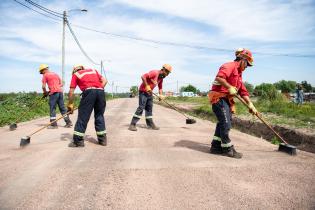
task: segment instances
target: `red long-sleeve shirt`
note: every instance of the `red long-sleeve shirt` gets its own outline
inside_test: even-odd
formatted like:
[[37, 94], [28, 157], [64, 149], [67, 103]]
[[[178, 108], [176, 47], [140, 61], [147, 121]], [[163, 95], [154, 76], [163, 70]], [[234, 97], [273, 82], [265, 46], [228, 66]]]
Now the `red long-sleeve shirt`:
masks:
[[[242, 96], [249, 96], [249, 94], [242, 80], [242, 73], [239, 69], [239, 62], [233, 61], [235, 62], [229, 62], [222, 65], [219, 70], [216, 76], [224, 79], [231, 85], [237, 88], [238, 89], [238, 93]], [[214, 84], [216, 83], [215, 81], [211, 89], [213, 91], [224, 93], [229, 93], [228, 89], [222, 85], [218, 84]]]
[[[151, 70], [151, 71], [141, 76], [145, 78], [148, 84], [151, 88], [152, 91], [158, 84], [159, 91], [161, 88], [162, 90], [163, 82], [163, 78], [159, 78], [160, 70]], [[139, 91], [144, 92], [146, 92], [145, 85], [146, 84], [142, 83], [139, 88]]]

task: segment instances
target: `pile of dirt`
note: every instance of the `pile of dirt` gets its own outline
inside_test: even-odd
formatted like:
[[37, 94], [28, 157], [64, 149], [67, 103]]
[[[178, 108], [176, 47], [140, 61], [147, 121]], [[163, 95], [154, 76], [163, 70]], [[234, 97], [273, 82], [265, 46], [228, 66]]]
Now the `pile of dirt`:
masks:
[[[310, 152], [315, 153], [315, 137], [314, 135], [310, 135], [291, 129], [280, 126], [273, 126], [274, 130], [279, 133], [279, 135], [285, 139], [288, 143], [293, 145], [297, 147], [298, 149]], [[245, 133], [246, 133], [271, 141], [274, 137], [275, 136], [266, 125], [260, 122], [254, 122], [250, 120], [246, 120], [235, 117], [234, 117], [232, 122], [233, 128], [235, 128]]]

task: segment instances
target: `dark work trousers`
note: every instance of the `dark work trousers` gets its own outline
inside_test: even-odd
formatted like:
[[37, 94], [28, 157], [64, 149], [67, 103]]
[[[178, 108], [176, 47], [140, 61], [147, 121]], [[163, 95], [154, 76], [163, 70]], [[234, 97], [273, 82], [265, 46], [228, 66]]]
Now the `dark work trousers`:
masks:
[[136, 124], [140, 119], [142, 115], [144, 109], [145, 111], [145, 115], [147, 124], [152, 121], [153, 102], [153, 96], [145, 92], [139, 92], [139, 105], [132, 119], [131, 124], [136, 125]]
[[[56, 120], [56, 106], [58, 105], [60, 112], [63, 115], [67, 113], [67, 109], [65, 107], [63, 97], [63, 93], [61, 92], [57, 92], [50, 95], [49, 96], [50, 115], [50, 122]], [[69, 117], [67, 115], [64, 119], [66, 123], [70, 121]], [[57, 122], [56, 122], [51, 125], [56, 126], [57, 124]]]
[[217, 103], [213, 104], [212, 105], [212, 109], [216, 116], [218, 121], [212, 143], [212, 146], [217, 147], [227, 148], [232, 146], [231, 141], [229, 137], [229, 132], [231, 128], [231, 124], [232, 116], [228, 101], [226, 98], [221, 98]]
[[83, 141], [84, 135], [92, 112], [94, 109], [95, 127], [96, 133], [99, 141], [103, 141], [106, 134], [105, 122], [104, 115], [106, 104], [105, 95], [104, 90], [98, 89], [89, 89], [84, 91], [83, 92], [78, 111], [78, 117], [77, 121], [75, 125], [73, 138], [74, 142]]

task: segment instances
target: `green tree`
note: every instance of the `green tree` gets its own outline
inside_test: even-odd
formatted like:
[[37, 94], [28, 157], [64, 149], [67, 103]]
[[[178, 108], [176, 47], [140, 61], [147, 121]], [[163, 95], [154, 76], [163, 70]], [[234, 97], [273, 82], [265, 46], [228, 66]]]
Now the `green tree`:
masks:
[[195, 94], [198, 92], [200, 92], [197, 88], [192, 85], [189, 84], [188, 86], [184, 86], [180, 88], [180, 91], [183, 92], [193, 92]]
[[276, 89], [281, 90], [282, 93], [291, 93], [295, 91], [296, 87], [296, 83], [295, 81], [291, 81], [281, 80], [281, 81], [274, 83], [274, 87], [275, 85]]
[[312, 92], [312, 88], [313, 89], [311, 85], [312, 84], [308, 84], [307, 81], [302, 81], [301, 84], [302, 85], [304, 90], [306, 91], [304, 92]]
[[135, 96], [137, 95], [138, 91], [138, 87], [137, 86], [133, 86], [130, 88], [130, 92]]
[[247, 90], [250, 94], [251, 96], [254, 92], [254, 86], [251, 84], [247, 82], [244, 82], [244, 84]]
[[261, 97], [262, 99], [273, 100], [279, 99], [281, 97], [278, 91], [273, 84], [267, 83], [263, 83], [255, 87], [254, 92], [254, 94]]

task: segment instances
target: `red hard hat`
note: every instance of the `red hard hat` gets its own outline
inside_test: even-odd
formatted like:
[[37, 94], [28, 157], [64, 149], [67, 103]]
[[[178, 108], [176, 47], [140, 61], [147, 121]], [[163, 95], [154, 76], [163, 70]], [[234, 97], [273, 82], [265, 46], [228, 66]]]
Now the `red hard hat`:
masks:
[[251, 51], [247, 49], [243, 49], [242, 51], [237, 54], [237, 57], [243, 58], [247, 60], [249, 66], [252, 66], [253, 64], [254, 59], [253, 58]]

